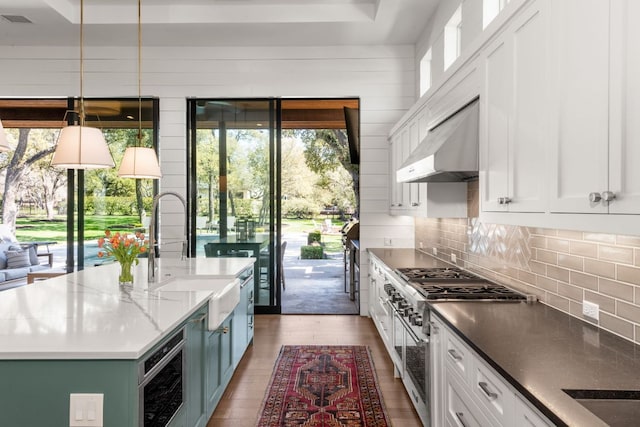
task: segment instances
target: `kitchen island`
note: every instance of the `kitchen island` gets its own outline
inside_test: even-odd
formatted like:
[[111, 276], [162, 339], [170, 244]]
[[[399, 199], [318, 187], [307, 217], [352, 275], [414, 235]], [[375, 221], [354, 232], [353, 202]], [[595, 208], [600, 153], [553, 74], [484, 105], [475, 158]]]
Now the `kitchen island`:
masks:
[[[205, 356], [212, 360], [219, 356], [207, 351], [205, 341], [218, 345], [215, 350], [223, 356], [231, 351], [230, 330], [233, 314], [228, 315], [219, 330], [212, 330], [209, 318], [219, 313], [210, 313], [211, 299], [216, 290], [193, 286], [194, 278], [200, 283], [229, 283], [225, 289], [241, 286], [239, 278], [248, 271], [250, 275], [253, 258], [195, 258], [186, 260], [158, 259], [157, 283], [147, 283], [147, 265], [144, 259], [134, 270], [134, 285], [122, 287], [118, 284], [119, 265], [113, 264], [91, 268], [0, 293], [0, 374], [3, 386], [0, 390], [0, 425], [22, 426], [45, 425], [69, 425], [69, 393], [100, 393], [104, 395], [104, 426], [138, 426], [140, 418], [139, 363], [167, 344], [167, 340], [179, 333], [185, 344], [184, 367], [189, 379], [200, 374], [204, 378]], [[184, 407], [171, 425], [201, 425], [191, 421], [188, 412], [206, 412], [212, 408], [193, 408], [189, 389], [205, 388], [187, 383], [184, 389]], [[180, 290], [180, 283], [185, 283], [188, 290]]]

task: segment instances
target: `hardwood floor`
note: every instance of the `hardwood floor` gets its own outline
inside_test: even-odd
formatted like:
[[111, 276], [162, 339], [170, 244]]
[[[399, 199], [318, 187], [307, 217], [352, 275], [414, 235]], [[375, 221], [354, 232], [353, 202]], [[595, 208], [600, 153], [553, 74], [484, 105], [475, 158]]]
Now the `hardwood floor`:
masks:
[[413, 407], [400, 379], [393, 378], [393, 365], [388, 355], [371, 319], [354, 315], [257, 315], [255, 319], [255, 329], [254, 344], [250, 346], [238, 367], [228, 388], [206, 427], [255, 427], [264, 396], [271, 376], [274, 365], [282, 345], [322, 344], [333, 345], [366, 345], [370, 347], [380, 386], [387, 411], [393, 425], [405, 427], [420, 427], [421, 423]]

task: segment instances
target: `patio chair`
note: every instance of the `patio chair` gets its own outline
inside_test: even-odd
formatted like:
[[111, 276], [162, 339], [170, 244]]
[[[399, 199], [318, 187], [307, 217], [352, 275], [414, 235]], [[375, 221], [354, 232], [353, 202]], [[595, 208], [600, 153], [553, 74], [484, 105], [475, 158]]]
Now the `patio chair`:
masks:
[[[266, 252], [260, 254], [260, 279], [261, 289], [269, 289], [268, 279], [269, 263], [269, 255], [268, 251], [264, 251]], [[281, 256], [278, 263], [278, 270], [280, 275], [283, 291], [286, 289], [285, 283], [284, 272], [284, 254], [286, 250], [287, 242], [283, 240], [281, 247]]]
[[197, 216], [196, 219], [196, 231], [198, 232], [208, 231], [207, 228], [207, 219], [209, 219], [205, 216]]

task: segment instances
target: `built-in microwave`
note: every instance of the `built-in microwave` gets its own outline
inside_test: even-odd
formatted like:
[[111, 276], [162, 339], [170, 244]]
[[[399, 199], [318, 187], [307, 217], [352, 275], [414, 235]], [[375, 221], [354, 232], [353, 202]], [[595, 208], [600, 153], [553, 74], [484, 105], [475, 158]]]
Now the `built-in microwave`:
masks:
[[158, 349], [140, 363], [138, 369], [139, 415], [139, 427], [164, 427], [170, 423], [185, 403], [186, 378], [185, 331], [183, 327], [170, 338]]

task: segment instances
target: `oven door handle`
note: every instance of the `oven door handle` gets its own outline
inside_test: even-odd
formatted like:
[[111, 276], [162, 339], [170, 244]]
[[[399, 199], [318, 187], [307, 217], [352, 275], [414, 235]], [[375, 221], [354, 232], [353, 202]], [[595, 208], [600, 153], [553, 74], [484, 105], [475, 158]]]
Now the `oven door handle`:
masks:
[[421, 338], [416, 334], [402, 315], [398, 312], [394, 310], [394, 315], [402, 322], [403, 328], [406, 332], [408, 332], [412, 339], [416, 342], [425, 344], [429, 344], [429, 338]]

